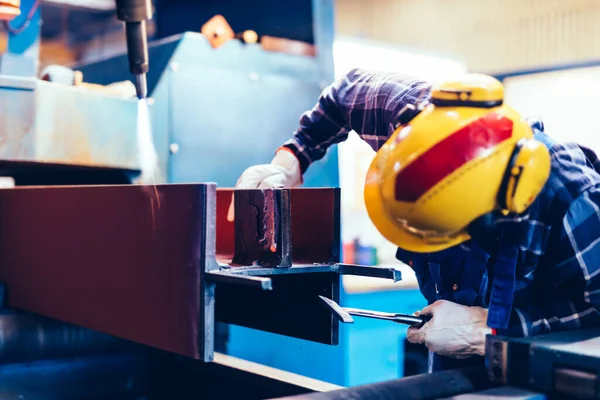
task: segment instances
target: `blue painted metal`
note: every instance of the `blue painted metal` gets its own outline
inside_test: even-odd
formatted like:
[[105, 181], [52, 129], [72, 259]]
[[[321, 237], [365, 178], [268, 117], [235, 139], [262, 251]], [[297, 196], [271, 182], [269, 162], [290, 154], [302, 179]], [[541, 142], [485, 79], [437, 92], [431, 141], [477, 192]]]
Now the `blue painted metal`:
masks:
[[343, 386], [346, 380], [345, 375], [345, 349], [343, 343], [346, 343], [347, 326], [340, 326], [340, 346], [330, 346], [277, 335], [232, 325], [229, 332], [229, 341], [227, 351], [230, 355], [265, 365]]
[[[404, 376], [403, 366], [404, 358], [403, 342], [406, 335], [407, 326], [378, 320], [363, 318], [355, 318], [355, 323], [347, 327], [347, 337], [339, 341], [345, 348], [345, 386], [353, 386], [378, 382], [399, 378]], [[344, 306], [390, 312], [411, 314], [427, 305], [421, 293], [416, 289], [397, 290], [355, 294], [346, 294]]]
[[[407, 329], [405, 325], [363, 318], [355, 318], [354, 324], [340, 326], [339, 345], [333, 347], [262, 332], [235, 326], [230, 326], [228, 349], [228, 353], [241, 358], [343, 386], [354, 386], [379, 382], [403, 377], [404, 350], [403, 344]], [[400, 290], [355, 294], [342, 294], [340, 302], [343, 306], [378, 310], [391, 312], [412, 313], [426, 306], [426, 301], [417, 289]]]
[[[238, 326], [230, 326], [228, 349], [228, 354], [251, 361], [342, 386], [346, 386], [348, 382], [346, 368], [348, 357], [348, 333], [351, 326], [340, 324], [339, 331], [339, 346], [331, 346], [258, 331]], [[344, 296], [341, 292], [340, 302], [344, 304]], [[307, 325], [312, 322], [306, 321]]]
[[[315, 104], [321, 91], [322, 76], [319, 59], [264, 51], [257, 45], [246, 45], [232, 40], [216, 50], [211, 47], [203, 35], [188, 32], [181, 36], [154, 44], [150, 51], [149, 90], [153, 101], [152, 114], [154, 141], [159, 157], [161, 169], [168, 182], [215, 182], [222, 187], [233, 187], [242, 171], [252, 165], [270, 162], [276, 149], [287, 139], [298, 126], [300, 115]], [[305, 177], [305, 187], [338, 187], [339, 182], [337, 148], [332, 148], [324, 159], [311, 166]], [[129, 78], [124, 55], [79, 68], [88, 81], [104, 84]], [[171, 143], [178, 147], [174, 155], [169, 150]]]
[[37, 76], [39, 64], [40, 38], [41, 32], [41, 14], [39, 6], [28, 22], [29, 11], [35, 6], [36, 0], [21, 0], [21, 14], [10, 23], [10, 27], [19, 32], [13, 32], [9, 31], [7, 52], [2, 55], [0, 62], [0, 74], [6, 74], [16, 76]]
[[137, 102], [107, 96], [101, 93], [64, 85], [29, 78], [0, 75], [0, 108], [7, 117], [0, 119], [0, 160], [31, 161], [74, 165], [101, 166], [129, 169], [139, 169], [139, 152], [136, 129], [137, 119]]
[[502, 81], [507, 78], [512, 77], [533, 74], [548, 72], [562, 71], [566, 70], [583, 68], [596, 67], [600, 66], [600, 60], [590, 60], [586, 61], [577, 63], [568, 63], [555, 65], [542, 68], [520, 70], [502, 73], [490, 74], [498, 79], [498, 80]]

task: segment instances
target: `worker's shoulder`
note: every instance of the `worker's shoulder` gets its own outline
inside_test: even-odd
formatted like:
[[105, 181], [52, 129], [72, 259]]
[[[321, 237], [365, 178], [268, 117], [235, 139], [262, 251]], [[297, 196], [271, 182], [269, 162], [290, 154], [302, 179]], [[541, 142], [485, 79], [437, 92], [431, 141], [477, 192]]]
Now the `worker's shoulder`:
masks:
[[556, 201], [556, 196], [563, 198], [565, 202], [570, 203], [586, 191], [593, 187], [600, 187], [600, 174], [599, 168], [595, 168], [595, 160], [597, 157], [593, 151], [573, 142], [565, 142], [554, 139], [543, 133], [536, 133], [535, 138], [545, 144], [549, 151], [551, 158], [551, 171], [550, 176], [544, 190], [545, 194], [550, 194]]
[[404, 88], [416, 86], [430, 87], [431, 83], [409, 74], [393, 71], [375, 70], [359, 68], [354, 68], [345, 74], [346, 79], [352, 82], [362, 82], [371, 84], [382, 85], [400, 86]]
[[558, 140], [541, 131], [534, 131], [534, 138], [546, 146], [550, 155], [553, 167], [558, 167], [565, 163], [573, 165], [578, 165], [589, 168], [598, 158], [593, 150], [586, 148], [575, 142], [563, 141]]

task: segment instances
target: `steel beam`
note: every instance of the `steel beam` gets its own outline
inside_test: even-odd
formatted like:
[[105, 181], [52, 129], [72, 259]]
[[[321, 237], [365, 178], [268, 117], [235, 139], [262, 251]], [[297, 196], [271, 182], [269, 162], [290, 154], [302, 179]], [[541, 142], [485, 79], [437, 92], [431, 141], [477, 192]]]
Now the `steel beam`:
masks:
[[213, 184], [189, 184], [183, 185], [130, 186], [47, 187], [0, 189], [0, 280], [8, 287], [8, 307], [24, 310], [185, 356], [208, 360], [212, 358], [212, 324], [213, 284], [206, 286], [204, 276], [208, 255], [214, 254], [214, 240], [207, 236], [214, 235], [214, 225], [207, 227], [211, 212], [207, 199], [215, 197]]

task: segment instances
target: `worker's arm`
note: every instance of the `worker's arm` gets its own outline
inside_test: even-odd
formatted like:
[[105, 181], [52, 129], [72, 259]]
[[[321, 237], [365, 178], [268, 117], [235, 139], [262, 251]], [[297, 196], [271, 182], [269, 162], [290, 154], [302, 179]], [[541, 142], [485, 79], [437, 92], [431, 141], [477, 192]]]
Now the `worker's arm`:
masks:
[[[322, 158], [329, 147], [346, 139], [352, 129], [375, 150], [379, 149], [393, 132], [398, 112], [408, 104], [414, 104], [420, 97], [428, 95], [430, 87], [428, 83], [395, 73], [376, 73], [358, 69], [354, 69], [323, 90], [316, 105], [300, 117], [300, 126], [291, 139], [280, 148], [270, 163], [252, 166], [246, 169], [236, 183], [236, 188], [246, 189], [299, 186], [302, 182], [302, 176], [311, 163]], [[234, 220], [233, 200], [228, 211], [228, 220]]]
[[544, 285], [547, 290], [556, 290], [543, 296], [543, 300], [524, 307], [516, 307], [511, 314], [511, 319], [508, 330], [497, 330], [498, 333], [513, 336], [528, 336], [557, 331], [578, 329], [587, 325], [586, 320], [597, 321], [600, 310], [600, 188], [593, 188], [583, 194], [573, 202], [563, 221], [557, 257], [553, 272], [554, 280], [553, 285]]
[[414, 104], [418, 98], [429, 93], [429, 84], [395, 73], [376, 73], [358, 69], [354, 69], [323, 90], [315, 106], [300, 117], [300, 125], [291, 139], [279, 149], [270, 164], [252, 166], [245, 171], [235, 186], [239, 188], [268, 188], [276, 186], [293, 187], [301, 183], [303, 174], [311, 163], [322, 158], [331, 145], [344, 141], [351, 130], [355, 131], [377, 151], [393, 132], [397, 114], [406, 104]]
[[572, 145], [566, 145], [553, 150], [553, 168], [561, 168], [560, 177], [563, 195], [567, 195], [568, 185], [578, 184], [590, 187], [574, 199], [562, 221], [557, 243], [550, 250], [555, 261], [552, 270], [548, 271], [549, 281], [543, 282], [543, 290], [552, 292], [546, 294], [527, 306], [513, 308], [509, 328], [505, 330], [498, 330], [498, 334], [505, 334], [511, 336], [527, 336], [556, 331], [579, 329], [591, 325], [587, 322], [597, 323], [600, 310], [600, 187], [598, 174], [586, 160], [581, 150]]
[[300, 117], [300, 125], [292, 137], [283, 147], [289, 149], [298, 159], [303, 174], [311, 163], [324, 157], [328, 148], [347, 139], [349, 132], [353, 130], [376, 150], [386, 141], [393, 132], [398, 112], [407, 104], [414, 104], [419, 96], [428, 94], [429, 84], [399, 74], [370, 72], [360, 69], [354, 69], [323, 90], [315, 106]]

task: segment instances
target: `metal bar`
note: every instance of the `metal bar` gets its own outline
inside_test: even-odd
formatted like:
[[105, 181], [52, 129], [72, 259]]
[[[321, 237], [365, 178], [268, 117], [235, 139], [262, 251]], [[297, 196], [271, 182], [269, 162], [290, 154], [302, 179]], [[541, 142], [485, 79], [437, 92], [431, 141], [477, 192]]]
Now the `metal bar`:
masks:
[[232, 274], [224, 272], [212, 271], [207, 273], [206, 278], [212, 282], [219, 283], [239, 285], [253, 287], [262, 290], [272, 290], [272, 282], [270, 278], [256, 277]]
[[214, 184], [148, 185], [19, 188], [0, 190], [0, 280], [8, 287], [8, 306], [27, 311], [157, 348], [195, 358], [206, 358], [205, 349], [212, 340], [212, 326], [206, 326], [212, 318], [211, 291], [204, 293], [207, 234], [215, 232], [206, 227], [207, 190]]
[[251, 276], [268, 276], [286, 274], [315, 273], [323, 273], [334, 272], [343, 275], [354, 275], [386, 279], [391, 279], [395, 282], [401, 280], [401, 271], [394, 268], [370, 266], [363, 266], [340, 264], [327, 264], [321, 265], [317, 264], [309, 265], [296, 265], [289, 268], [271, 268], [249, 267], [232, 267], [222, 265], [220, 271], [225, 274]]
[[13, 310], [4, 309], [0, 313], [0, 364], [20, 363], [59, 358], [78, 357], [93, 354], [120, 351], [132, 348], [131, 343], [114, 337], [68, 324], [34, 315]]
[[346, 310], [340, 306], [335, 302], [320, 295], [319, 298], [324, 305], [340, 322], [347, 323], [354, 323], [354, 321], [350, 314]]
[[355, 399], [368, 400], [372, 399], [383, 400], [409, 399], [414, 400], [430, 400], [488, 389], [493, 386], [487, 378], [485, 368], [481, 366], [476, 366], [427, 374], [417, 375], [411, 377], [328, 392], [302, 395], [291, 397], [285, 397], [279, 399], [300, 400], [340, 400]]
[[430, 319], [430, 317], [422, 316], [417, 316], [406, 314], [399, 314], [389, 313], [367, 310], [352, 308], [345, 308], [343, 309], [351, 315], [358, 316], [375, 319], [386, 320], [398, 323], [410, 325], [415, 326], [421, 326]]
[[7, 400], [30, 399], [57, 400], [93, 399], [124, 398], [128, 395], [132, 397], [143, 393], [146, 383], [144, 357], [137, 354], [123, 354], [101, 355], [90, 357], [62, 359], [19, 364], [12, 364], [0, 366], [0, 397]]
[[263, 276], [284, 275], [310, 273], [338, 273], [337, 266], [334, 264], [328, 264], [326, 265], [295, 265], [289, 268], [271, 268], [249, 267], [237, 267], [223, 266], [219, 272], [232, 275], [251, 276]]
[[365, 266], [346, 264], [337, 264], [338, 272], [343, 275], [354, 275], [377, 278], [391, 279], [395, 282], [402, 280], [402, 276], [400, 270], [394, 268], [371, 266]]

